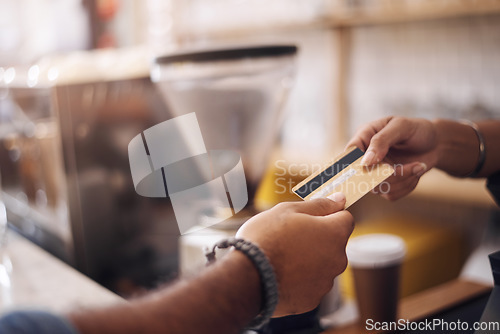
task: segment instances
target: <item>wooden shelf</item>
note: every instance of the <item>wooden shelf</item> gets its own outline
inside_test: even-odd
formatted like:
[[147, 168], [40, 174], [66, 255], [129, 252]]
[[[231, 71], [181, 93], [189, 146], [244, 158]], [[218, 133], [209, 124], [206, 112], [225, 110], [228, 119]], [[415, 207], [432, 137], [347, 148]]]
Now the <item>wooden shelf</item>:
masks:
[[[410, 321], [419, 321], [439, 312], [443, 311], [471, 300], [482, 295], [488, 294], [492, 287], [477, 283], [457, 279], [405, 298], [401, 300], [399, 310], [399, 319], [406, 319]], [[364, 329], [359, 323], [355, 323], [346, 326], [328, 329], [323, 333], [327, 334], [335, 334], [362, 333]]]
[[431, 170], [421, 178], [417, 187], [412, 194], [414, 196], [424, 196], [428, 198], [433, 198], [451, 201], [459, 203], [464, 203], [481, 207], [492, 208], [497, 207], [494, 200], [488, 191], [485, 184], [485, 179], [464, 179], [453, 177], [439, 170]]
[[[327, 5], [324, 12], [318, 11], [315, 16], [305, 19], [276, 17], [273, 21], [272, 16], [265, 20], [256, 20], [243, 25], [237, 22], [229, 23], [225, 26], [206, 23], [203, 29], [203, 37], [215, 40], [220, 40], [239, 38], [253, 37], [268, 33], [293, 32], [313, 29], [346, 28], [367, 25], [386, 24], [404, 22], [412, 22], [453, 18], [460, 17], [469, 17], [494, 14], [500, 14], [500, 0], [372, 0], [344, 1], [338, 0]], [[199, 27], [195, 27], [187, 23], [176, 27], [176, 40], [180, 43], [198, 38], [200, 33]], [[181, 14], [190, 6], [178, 8]], [[351, 2], [356, 4], [349, 6]]]
[[366, 1], [366, 5], [361, 5], [355, 8], [350, 8], [334, 6], [331, 10], [328, 20], [331, 27], [344, 27], [373, 24], [382, 24], [451, 18], [458, 17], [466, 17], [500, 13], [500, 1], [496, 0], [489, 1], [485, 0], [480, 1], [474, 0], [456, 0], [452, 1], [438, 0], [402, 1], [381, 0], [376, 1]]

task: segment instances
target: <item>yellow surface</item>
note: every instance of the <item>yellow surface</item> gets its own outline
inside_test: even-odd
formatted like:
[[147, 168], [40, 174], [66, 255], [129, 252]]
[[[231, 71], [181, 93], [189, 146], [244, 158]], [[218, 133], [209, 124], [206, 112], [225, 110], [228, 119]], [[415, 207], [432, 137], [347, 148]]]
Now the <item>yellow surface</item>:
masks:
[[[407, 247], [407, 253], [402, 266], [401, 275], [400, 296], [404, 297], [450, 280], [458, 276], [463, 262], [462, 244], [460, 236], [455, 232], [447, 228], [440, 227], [435, 223], [419, 220], [415, 218], [401, 216], [376, 220], [364, 221], [357, 224], [352, 237], [372, 233], [389, 233], [399, 236], [404, 239]], [[346, 297], [354, 297], [354, 290], [351, 272], [349, 268], [340, 276], [341, 290]]]
[[[301, 199], [291, 191], [294, 186], [305, 179], [323, 165], [329, 159], [320, 159], [316, 162], [287, 162], [287, 160], [279, 158], [279, 154], [277, 154], [274, 161], [269, 167], [262, 181], [255, 198], [256, 207], [262, 210], [267, 209], [283, 201], [296, 201]], [[496, 204], [486, 188], [484, 179], [465, 179], [452, 177], [441, 171], [433, 169], [427, 173], [421, 178], [417, 188], [413, 191], [412, 195], [456, 202], [479, 207], [490, 208], [496, 207]]]
[[255, 201], [256, 208], [259, 210], [266, 210], [281, 202], [288, 201], [303, 201], [300, 197], [293, 193], [292, 188], [297, 184], [307, 177], [310, 173], [297, 171], [295, 172], [291, 172], [280, 167], [276, 167], [273, 165], [268, 168], [256, 194]]

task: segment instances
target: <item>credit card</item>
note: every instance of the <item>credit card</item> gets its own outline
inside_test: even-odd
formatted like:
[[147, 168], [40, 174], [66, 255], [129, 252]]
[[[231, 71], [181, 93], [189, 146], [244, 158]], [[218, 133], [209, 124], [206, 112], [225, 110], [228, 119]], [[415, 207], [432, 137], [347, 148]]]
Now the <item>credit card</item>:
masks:
[[[364, 152], [358, 148], [353, 147], [337, 157], [323, 168], [314, 173], [291, 189], [293, 192], [304, 200], [308, 200], [326, 197], [336, 192], [341, 192], [345, 194], [346, 198], [346, 208], [353, 204], [385, 180], [394, 173], [393, 167], [386, 163], [379, 163], [369, 167], [360, 165]], [[387, 183], [387, 192], [389, 189]]]

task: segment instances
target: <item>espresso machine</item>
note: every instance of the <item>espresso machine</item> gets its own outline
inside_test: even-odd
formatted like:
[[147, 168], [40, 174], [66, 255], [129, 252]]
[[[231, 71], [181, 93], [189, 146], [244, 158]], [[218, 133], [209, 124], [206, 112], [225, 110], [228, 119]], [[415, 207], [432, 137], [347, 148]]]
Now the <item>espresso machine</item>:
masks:
[[282, 106], [292, 82], [296, 47], [271, 45], [204, 50], [189, 50], [156, 58], [151, 66], [146, 53], [126, 50], [81, 52], [53, 60], [44, 60], [22, 71], [16, 69], [15, 79], [5, 83], [7, 88], [1, 96], [0, 167], [3, 183], [3, 195], [11, 227], [101, 284], [126, 297], [144, 288], [150, 288], [178, 276], [179, 264], [199, 261], [197, 245], [195, 256], [186, 258], [172, 204], [168, 198], [144, 197], [135, 192], [129, 164], [128, 145], [138, 134], [164, 121], [192, 112], [196, 114], [207, 149], [228, 149], [240, 155], [248, 189], [248, 204], [240, 214], [201, 233], [202, 243], [210, 243], [212, 239], [205, 237], [207, 233], [231, 233], [254, 212], [252, 201], [273, 149], [283, 117]]
[[15, 68], [13, 77], [4, 84], [1, 106], [0, 167], [3, 184], [3, 198], [7, 208], [10, 227], [101, 284], [122, 295], [126, 296], [177, 276], [178, 261], [177, 246], [178, 232], [169, 201], [144, 198], [136, 194], [131, 178], [127, 149], [129, 141], [144, 129], [172, 117], [150, 77], [148, 58], [142, 50], [106, 50], [104, 51], [79, 52], [41, 61], [25, 69]]

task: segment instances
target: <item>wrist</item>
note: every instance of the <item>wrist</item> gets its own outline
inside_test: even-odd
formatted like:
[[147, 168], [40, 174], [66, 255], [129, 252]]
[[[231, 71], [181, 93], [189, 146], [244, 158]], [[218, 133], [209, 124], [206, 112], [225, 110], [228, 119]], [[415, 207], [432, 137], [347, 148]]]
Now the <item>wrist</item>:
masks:
[[438, 119], [433, 122], [437, 135], [436, 158], [436, 163], [435, 167], [444, 171], [451, 175], [461, 177], [468, 175], [475, 169], [479, 158], [479, 141], [474, 129], [469, 125], [454, 121]]
[[246, 307], [249, 320], [257, 316], [261, 309], [262, 301], [262, 292], [261, 279], [258, 270], [249, 258], [241, 252], [236, 250], [231, 250], [221, 260], [220, 265], [223, 266], [227, 265], [236, 268], [233, 270], [241, 273], [245, 278], [247, 289], [250, 293], [247, 295], [251, 296], [247, 300], [248, 302], [245, 307]]
[[438, 119], [432, 121], [437, 135], [436, 156], [436, 162], [435, 167], [439, 169], [443, 170], [445, 164], [447, 151], [449, 146], [446, 132], [447, 132], [446, 128], [448, 124], [446, 120]]
[[258, 273], [258, 277], [260, 278], [261, 305], [259, 314], [249, 323], [249, 327], [254, 328], [259, 328], [267, 322], [275, 311], [278, 301], [278, 289], [276, 277], [274, 270], [269, 260], [263, 251], [258, 246], [247, 240], [234, 238], [230, 238], [219, 241], [215, 244], [212, 250], [207, 252], [206, 256], [209, 264], [215, 261], [215, 252], [218, 247], [222, 249], [232, 247], [239, 253], [247, 258]]

